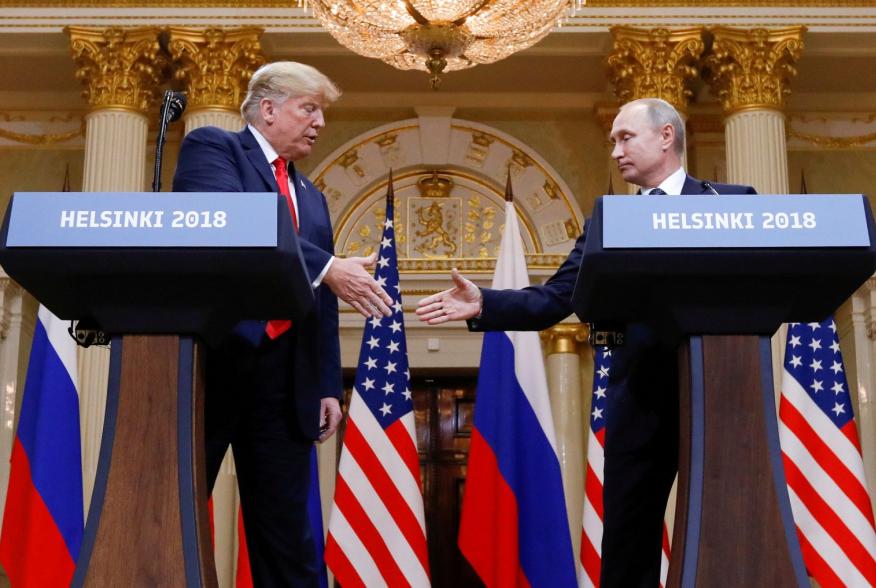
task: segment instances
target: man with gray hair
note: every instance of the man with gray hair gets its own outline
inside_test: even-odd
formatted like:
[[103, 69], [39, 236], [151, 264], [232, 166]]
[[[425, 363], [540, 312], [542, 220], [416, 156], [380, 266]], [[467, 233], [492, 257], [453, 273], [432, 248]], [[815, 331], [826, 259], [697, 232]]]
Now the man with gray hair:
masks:
[[335, 258], [331, 220], [324, 195], [292, 165], [307, 156], [325, 123], [324, 110], [341, 95], [336, 86], [318, 70], [300, 63], [278, 62], [265, 65], [253, 75], [240, 111], [247, 124], [241, 132], [230, 132], [214, 127], [201, 127], [188, 134], [182, 143], [173, 185], [174, 191], [223, 192], [277, 192], [285, 196], [314, 291], [315, 310], [296, 324], [281, 320], [240, 322], [218, 345], [208, 347], [206, 355], [206, 443], [208, 482], [211, 490], [229, 444], [234, 454], [252, 575], [256, 586], [317, 587], [318, 569], [306, 508], [310, 477], [310, 456], [314, 440], [324, 441], [334, 433], [341, 419], [340, 401], [343, 395], [339, 346], [337, 298], [341, 298], [365, 316], [391, 315], [392, 299], [366, 270], [375, 263], [375, 256]]
[[[630, 324], [626, 325], [624, 345], [613, 349], [606, 396], [603, 492], [603, 533], [600, 587], [636, 588], [655, 588], [659, 585], [663, 515], [678, 463], [678, 376], [675, 344], [662, 338], [649, 324]], [[433, 325], [452, 320], [468, 320], [470, 331], [543, 330], [572, 314], [571, 298], [581, 261], [587, 232], [586, 228], [557, 272], [543, 284], [517, 290], [481, 289], [452, 269], [454, 287], [419, 301], [417, 312], [421, 320]], [[622, 106], [611, 128], [612, 156], [626, 181], [640, 186], [640, 195], [707, 195], [755, 193], [750, 186], [714, 184], [688, 176], [682, 165], [684, 146], [684, 125], [677, 111], [667, 102], [657, 99], [639, 99]]]

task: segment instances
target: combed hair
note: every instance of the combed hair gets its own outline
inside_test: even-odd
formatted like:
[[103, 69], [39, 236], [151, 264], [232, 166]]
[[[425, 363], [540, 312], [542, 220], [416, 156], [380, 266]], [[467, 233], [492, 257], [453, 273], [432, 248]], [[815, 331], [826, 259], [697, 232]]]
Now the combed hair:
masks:
[[245, 121], [251, 124], [256, 123], [261, 100], [268, 99], [281, 103], [290, 98], [305, 96], [319, 96], [327, 106], [338, 99], [341, 93], [338, 87], [327, 77], [314, 67], [300, 63], [288, 61], [279, 61], [264, 65], [255, 72], [249, 82], [247, 94], [240, 108], [241, 114]]
[[679, 156], [683, 155], [685, 144], [685, 126], [677, 110], [668, 102], [662, 99], [656, 98], [645, 98], [632, 101], [624, 105], [624, 108], [639, 104], [644, 105], [650, 121], [654, 128], [661, 128], [668, 124], [672, 125], [675, 135], [675, 140], [673, 146], [674, 150]]

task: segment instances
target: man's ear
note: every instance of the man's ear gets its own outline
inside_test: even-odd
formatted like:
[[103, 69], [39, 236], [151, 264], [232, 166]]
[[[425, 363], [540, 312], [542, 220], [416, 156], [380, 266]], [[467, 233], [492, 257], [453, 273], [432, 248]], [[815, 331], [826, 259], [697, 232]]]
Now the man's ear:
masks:
[[273, 101], [267, 98], [262, 98], [259, 103], [259, 108], [262, 119], [268, 124], [272, 124], [274, 122], [275, 112], [275, 106]]
[[674, 127], [670, 124], [665, 124], [661, 129], [661, 145], [664, 152], [671, 149], [675, 141], [675, 134]]

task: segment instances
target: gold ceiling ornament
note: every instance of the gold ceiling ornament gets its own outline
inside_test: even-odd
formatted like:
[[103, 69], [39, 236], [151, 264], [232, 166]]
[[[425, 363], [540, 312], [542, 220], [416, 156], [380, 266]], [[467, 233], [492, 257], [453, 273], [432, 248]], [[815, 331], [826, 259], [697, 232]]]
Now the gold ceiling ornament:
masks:
[[415, 69], [430, 72], [433, 90], [438, 88], [442, 73], [498, 61], [539, 41], [567, 15], [584, 5], [585, 0], [297, 0], [298, 7], [309, 7], [325, 28], [343, 45], [360, 55], [379, 59], [401, 70]]
[[622, 104], [641, 98], [663, 98], [682, 112], [686, 111], [692, 93], [688, 83], [698, 76], [697, 64], [705, 48], [703, 38], [704, 28], [700, 27], [677, 30], [670, 30], [665, 28], [643, 29], [621, 26], [610, 28], [614, 41], [614, 47], [607, 59], [609, 75], [617, 97]]
[[189, 112], [205, 108], [218, 108], [237, 111], [243, 99], [250, 79], [255, 71], [266, 62], [259, 40], [264, 29], [252, 27], [229, 29], [213, 28], [201, 29], [169, 27], [168, 49], [172, 57], [178, 64], [173, 77], [185, 83]]
[[82, 95], [94, 109], [115, 107], [145, 113], [158, 101], [168, 62], [160, 47], [158, 37], [161, 30], [156, 27], [148, 27], [125, 29], [114, 27], [108, 28], [65, 27], [65, 31], [70, 39], [72, 53], [77, 67], [76, 76], [85, 86]]
[[704, 61], [704, 74], [722, 103], [725, 113], [730, 114], [743, 110], [764, 108], [783, 110], [786, 96], [790, 94], [790, 82], [797, 72], [795, 65], [804, 47], [803, 36], [806, 29], [803, 25], [779, 29], [755, 29], [751, 30], [719, 27], [709, 29], [713, 36], [711, 52]]
[[65, 142], [81, 136], [85, 136], [85, 120], [82, 119], [80, 126], [77, 130], [62, 133], [42, 134], [27, 134], [14, 132], [0, 128], [0, 138], [29, 145], [50, 145]]
[[440, 175], [436, 169], [431, 175], [424, 176], [417, 181], [417, 186], [422, 197], [427, 198], [445, 198], [449, 196], [454, 184], [451, 177], [444, 175]]

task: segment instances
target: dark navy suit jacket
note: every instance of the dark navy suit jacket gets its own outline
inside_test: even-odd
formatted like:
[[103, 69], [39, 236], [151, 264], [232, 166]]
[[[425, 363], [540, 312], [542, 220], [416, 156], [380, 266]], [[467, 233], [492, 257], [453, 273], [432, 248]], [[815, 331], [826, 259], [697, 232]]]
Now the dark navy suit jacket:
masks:
[[[656, 405], [665, 401], [664, 391], [672, 398], [677, 395], [676, 349], [660, 338], [648, 325], [627, 325], [625, 345], [614, 350], [609, 384], [619, 402], [612, 402], [608, 409], [615, 414], [606, 414], [606, 418], [613, 426], [606, 428], [605, 454], [639, 450], [653, 441], [665, 424], [662, 414], [666, 413], [671, 428], [675, 409]], [[586, 227], [569, 255], [554, 275], [542, 285], [537, 285], [518, 290], [497, 290], [482, 288], [483, 310], [480, 318], [469, 321], [469, 329], [476, 331], [517, 330], [543, 330], [562, 320], [573, 312], [571, 299], [582, 257], [587, 232]], [[683, 195], [713, 195], [703, 182], [688, 175], [682, 190]], [[712, 187], [720, 194], [755, 194], [754, 188], [748, 186], [712, 183]], [[650, 406], [649, 410], [627, 410], [626, 395], [636, 395], [639, 409], [644, 404]]]
[[[253, 134], [247, 129], [234, 133], [214, 127], [203, 127], [190, 132], [182, 143], [172, 190], [183, 192], [279, 192], [273, 172]], [[320, 399], [326, 397], [342, 398], [343, 392], [341, 376], [338, 325], [338, 300], [327, 286], [321, 285], [315, 289], [315, 307], [308, 317], [295, 323], [292, 329], [280, 337], [295, 337], [288, 360], [295, 365], [293, 397], [300, 428], [305, 437], [318, 438]], [[317, 278], [333, 254], [333, 235], [327, 203], [322, 193], [304, 176], [295, 172], [294, 167], [290, 165], [289, 175], [296, 192], [300, 230], [299, 239], [306, 267], [312, 281]], [[245, 344], [251, 346], [268, 344], [267, 339], [262, 337], [265, 321], [243, 321], [227, 338], [235, 351], [228, 360], [246, 362]]]

